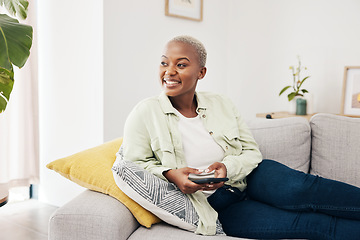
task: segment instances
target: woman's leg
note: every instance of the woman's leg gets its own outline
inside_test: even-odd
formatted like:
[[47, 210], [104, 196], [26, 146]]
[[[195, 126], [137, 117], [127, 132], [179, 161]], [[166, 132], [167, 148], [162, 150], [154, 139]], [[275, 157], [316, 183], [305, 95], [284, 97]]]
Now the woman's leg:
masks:
[[347, 184], [341, 182], [323, 178], [294, 170], [282, 164], [272, 160], [264, 160], [247, 178], [248, 185], [247, 190], [248, 195], [253, 199], [282, 209], [298, 211], [308, 211], [325, 213], [334, 216], [344, 218], [355, 219], [360, 220], [360, 188]]
[[231, 236], [258, 239], [282, 239], [287, 238], [296, 239], [300, 238], [318, 240], [356, 240], [360, 239], [360, 221], [336, 218], [325, 214], [309, 212], [297, 212], [284, 210], [262, 203], [251, 200], [245, 200], [233, 204], [218, 212], [220, 221], [226, 234]]

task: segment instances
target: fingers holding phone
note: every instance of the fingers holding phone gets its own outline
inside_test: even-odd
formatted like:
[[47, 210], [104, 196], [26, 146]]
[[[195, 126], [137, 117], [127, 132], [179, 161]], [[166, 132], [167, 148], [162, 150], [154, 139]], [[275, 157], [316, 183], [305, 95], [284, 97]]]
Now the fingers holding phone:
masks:
[[208, 167], [208, 169], [204, 171], [206, 171], [210, 172], [214, 171], [214, 176], [217, 178], [226, 178], [227, 174], [227, 170], [225, 165], [224, 164], [219, 162], [216, 162], [214, 163]]
[[[226, 170], [225, 166], [221, 163], [216, 163], [218, 164], [212, 164], [208, 169], [204, 170], [198, 170], [202, 173], [198, 174], [189, 174], [189, 180], [190, 180], [197, 184], [202, 185], [201, 191], [202, 190], [206, 191], [215, 190], [223, 186], [225, 182], [229, 180], [226, 176]], [[223, 170], [221, 165], [223, 165], [225, 169], [225, 171]]]
[[186, 167], [184, 168], [176, 169], [172, 169], [165, 172], [163, 174], [169, 181], [177, 185], [177, 186], [183, 193], [188, 194], [193, 193], [201, 189], [203, 187], [193, 183], [188, 177], [190, 174], [195, 175], [202, 173], [198, 170], [193, 168]]

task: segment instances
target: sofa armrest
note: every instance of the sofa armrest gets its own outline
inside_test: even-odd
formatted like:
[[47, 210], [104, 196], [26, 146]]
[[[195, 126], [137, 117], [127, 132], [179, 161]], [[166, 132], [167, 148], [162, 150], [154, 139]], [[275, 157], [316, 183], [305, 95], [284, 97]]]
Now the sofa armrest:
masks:
[[87, 190], [68, 203], [58, 209], [51, 217], [49, 221], [49, 240], [71, 239], [82, 240], [102, 239], [115, 240], [119, 240], [126, 239], [140, 226], [131, 213], [122, 203], [110, 196], [100, 193], [88, 190]]

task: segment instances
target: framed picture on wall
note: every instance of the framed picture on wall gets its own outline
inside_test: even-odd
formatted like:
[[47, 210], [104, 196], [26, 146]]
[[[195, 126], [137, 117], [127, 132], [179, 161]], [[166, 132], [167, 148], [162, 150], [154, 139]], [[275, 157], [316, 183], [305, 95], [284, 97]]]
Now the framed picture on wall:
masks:
[[344, 76], [343, 89], [342, 108], [342, 112], [340, 112], [344, 115], [355, 116], [360, 116], [360, 66], [346, 66], [345, 69]]
[[203, 17], [203, 0], [165, 0], [165, 14], [166, 16], [170, 16], [182, 18], [192, 20], [198, 21], [202, 21]]

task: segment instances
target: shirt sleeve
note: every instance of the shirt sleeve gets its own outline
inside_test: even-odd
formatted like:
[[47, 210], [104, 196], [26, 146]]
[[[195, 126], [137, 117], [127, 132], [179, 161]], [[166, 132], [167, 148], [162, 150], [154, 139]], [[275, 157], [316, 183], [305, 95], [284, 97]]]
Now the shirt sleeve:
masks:
[[162, 165], [161, 161], [155, 158], [153, 151], [151, 147], [151, 140], [148, 128], [146, 121], [148, 118], [145, 108], [143, 107], [136, 106], [129, 115], [125, 123], [124, 129], [124, 133], [123, 150], [124, 160], [128, 160], [133, 162], [137, 164], [161, 179], [166, 180], [162, 173], [170, 169]]
[[230, 184], [242, 181], [255, 169], [262, 160], [262, 155], [254, 138], [253, 137], [251, 132], [244, 120], [240, 115], [238, 111], [234, 105], [232, 105], [235, 116], [236, 117], [241, 145], [242, 145], [242, 150], [240, 155], [229, 155], [224, 157], [223, 162], [227, 169], [227, 176], [230, 180]]

